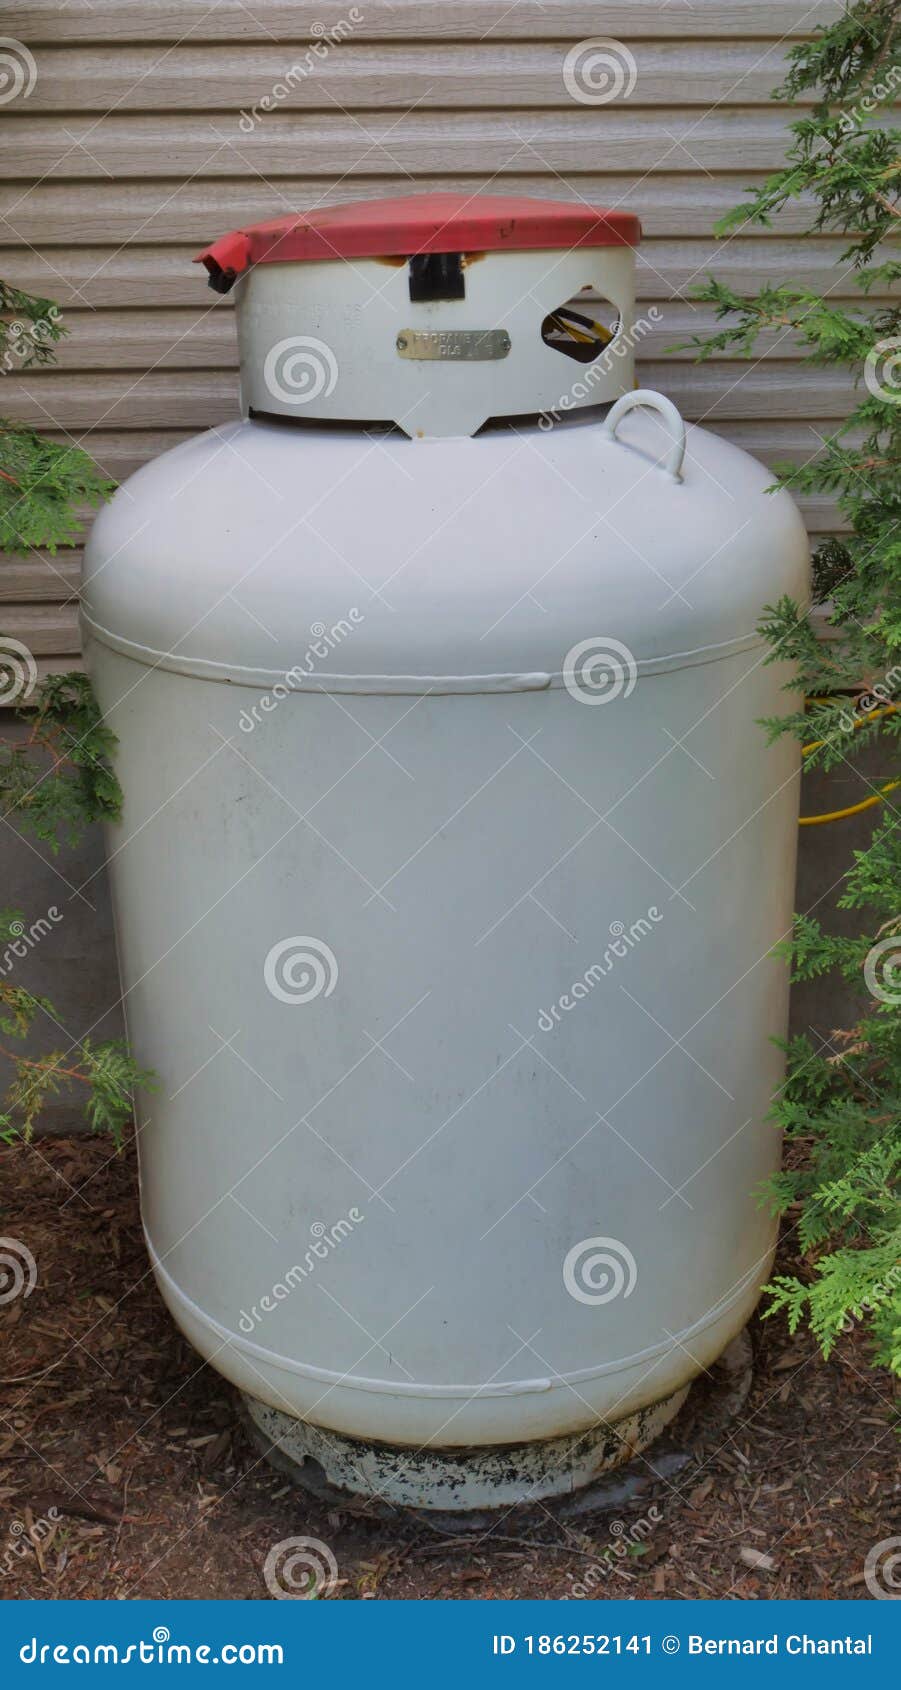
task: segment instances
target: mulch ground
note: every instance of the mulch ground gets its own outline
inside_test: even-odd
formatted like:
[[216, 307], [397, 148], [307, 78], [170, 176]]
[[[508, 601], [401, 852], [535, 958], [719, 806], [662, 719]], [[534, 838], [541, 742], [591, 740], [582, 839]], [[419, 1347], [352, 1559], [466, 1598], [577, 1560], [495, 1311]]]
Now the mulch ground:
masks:
[[[358, 1506], [333, 1506], [291, 1486], [253, 1450], [238, 1419], [231, 1389], [186, 1346], [172, 1323], [149, 1275], [139, 1222], [133, 1153], [112, 1156], [105, 1140], [45, 1140], [0, 1151], [0, 1233], [27, 1246], [38, 1268], [32, 1293], [0, 1303], [4, 1339], [0, 1404], [0, 1598], [266, 1598], [263, 1565], [275, 1543], [305, 1535], [330, 1546], [340, 1572], [329, 1598], [567, 1598], [598, 1563], [607, 1569], [592, 1594], [634, 1598], [871, 1598], [862, 1571], [868, 1549], [898, 1530], [897, 1398], [890, 1376], [869, 1367], [863, 1335], [850, 1331], [826, 1365], [807, 1336], [791, 1339], [780, 1321], [754, 1322], [755, 1377], [747, 1404], [711, 1454], [628, 1505], [566, 1522], [545, 1509], [522, 1525], [510, 1514], [498, 1528], [450, 1538], [408, 1517], [372, 1518]], [[614, 1558], [608, 1553], [641, 1517], [636, 1552]]]

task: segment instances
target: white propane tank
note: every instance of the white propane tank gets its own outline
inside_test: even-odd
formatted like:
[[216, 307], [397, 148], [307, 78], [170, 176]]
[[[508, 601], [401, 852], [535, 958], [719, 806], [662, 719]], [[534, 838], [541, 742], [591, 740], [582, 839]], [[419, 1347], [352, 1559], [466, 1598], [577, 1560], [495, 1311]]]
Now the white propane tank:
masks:
[[755, 1194], [780, 1157], [768, 1111], [782, 1076], [788, 981], [770, 949], [791, 925], [799, 755], [789, 738], [768, 747], [759, 720], [787, 710], [785, 678], [757, 631], [765, 604], [806, 594], [807, 542], [796, 508], [765, 468], [718, 436], [684, 424], [669, 400], [634, 388], [636, 219], [575, 204], [449, 194], [337, 207], [237, 231], [200, 255], [216, 288], [236, 287], [244, 418], [188, 441], [141, 469], [96, 520], [86, 559], [83, 635], [102, 711], [118, 738], [124, 812], [108, 841], [128, 1027], [135, 1056], [160, 1079], [138, 1112], [142, 1207], [150, 1257], [164, 1301], [195, 1348], [244, 1393], [257, 1428], [295, 1462], [315, 1461], [333, 1486], [420, 1507], [471, 1508], [568, 1492], [646, 1445], [748, 1318], [770, 1269], [775, 1225]]

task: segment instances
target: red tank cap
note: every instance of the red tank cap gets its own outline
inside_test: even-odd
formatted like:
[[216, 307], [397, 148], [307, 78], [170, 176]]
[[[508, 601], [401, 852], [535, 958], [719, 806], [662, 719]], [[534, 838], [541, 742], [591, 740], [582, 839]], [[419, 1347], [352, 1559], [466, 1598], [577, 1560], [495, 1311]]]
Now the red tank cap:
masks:
[[631, 213], [588, 206], [581, 202], [561, 202], [528, 197], [441, 192], [422, 195], [360, 201], [287, 216], [234, 231], [217, 239], [193, 260], [205, 264], [213, 289], [225, 293], [244, 272], [257, 263], [369, 258], [447, 252], [476, 252], [637, 245], [642, 234], [638, 217]]

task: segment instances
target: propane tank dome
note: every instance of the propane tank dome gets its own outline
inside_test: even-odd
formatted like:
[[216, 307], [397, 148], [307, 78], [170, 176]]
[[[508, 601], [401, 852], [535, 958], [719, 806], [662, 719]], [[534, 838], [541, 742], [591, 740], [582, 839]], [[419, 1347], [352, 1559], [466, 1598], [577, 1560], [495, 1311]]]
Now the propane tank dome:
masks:
[[[562, 686], [566, 651], [599, 624], [623, 640], [642, 670], [758, 645], [760, 610], [784, 591], [803, 592], [807, 550], [803, 524], [787, 492], [768, 494], [772, 473], [717, 435], [681, 423], [671, 432], [666, 400], [639, 390], [622, 397], [603, 424], [586, 415], [566, 428], [497, 431], [439, 446], [417, 460], [413, 478], [404, 464], [410, 443], [396, 432], [375, 444], [363, 430], [313, 428], [301, 434], [274, 421], [234, 422], [183, 443], [143, 467], [98, 515], [89, 545], [81, 614], [86, 628], [169, 668], [264, 687], [292, 672], [317, 620], [330, 629], [358, 607], [362, 625], [303, 685], [349, 690], [456, 690], [461, 676], [493, 689], [528, 674], [535, 684]], [[243, 591], [222, 592], [223, 533], [253, 580], [255, 615], [247, 616]], [[524, 588], [540, 582], [540, 605]], [[677, 451], [678, 476], [665, 467]]]
[[216, 292], [236, 291], [243, 410], [246, 414], [317, 420], [394, 424], [412, 439], [472, 434], [489, 419], [578, 409], [612, 401], [633, 387], [634, 249], [640, 238], [640, 221], [631, 213], [523, 197], [439, 193], [349, 204], [248, 226], [223, 236], [198, 255]]

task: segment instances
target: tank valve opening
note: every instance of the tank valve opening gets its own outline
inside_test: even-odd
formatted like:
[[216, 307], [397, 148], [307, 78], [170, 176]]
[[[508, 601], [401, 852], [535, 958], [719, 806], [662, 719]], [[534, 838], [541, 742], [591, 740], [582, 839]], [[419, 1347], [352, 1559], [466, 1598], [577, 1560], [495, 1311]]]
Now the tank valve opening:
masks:
[[613, 342], [620, 329], [620, 317], [616, 308], [609, 300], [593, 300], [577, 311], [567, 302], [556, 308], [544, 318], [541, 328], [542, 341], [553, 350], [583, 364], [591, 363]]
[[465, 298], [465, 279], [462, 262], [462, 254], [458, 252], [414, 255], [409, 259], [409, 295], [411, 302], [418, 303], [436, 301], [458, 300]]

